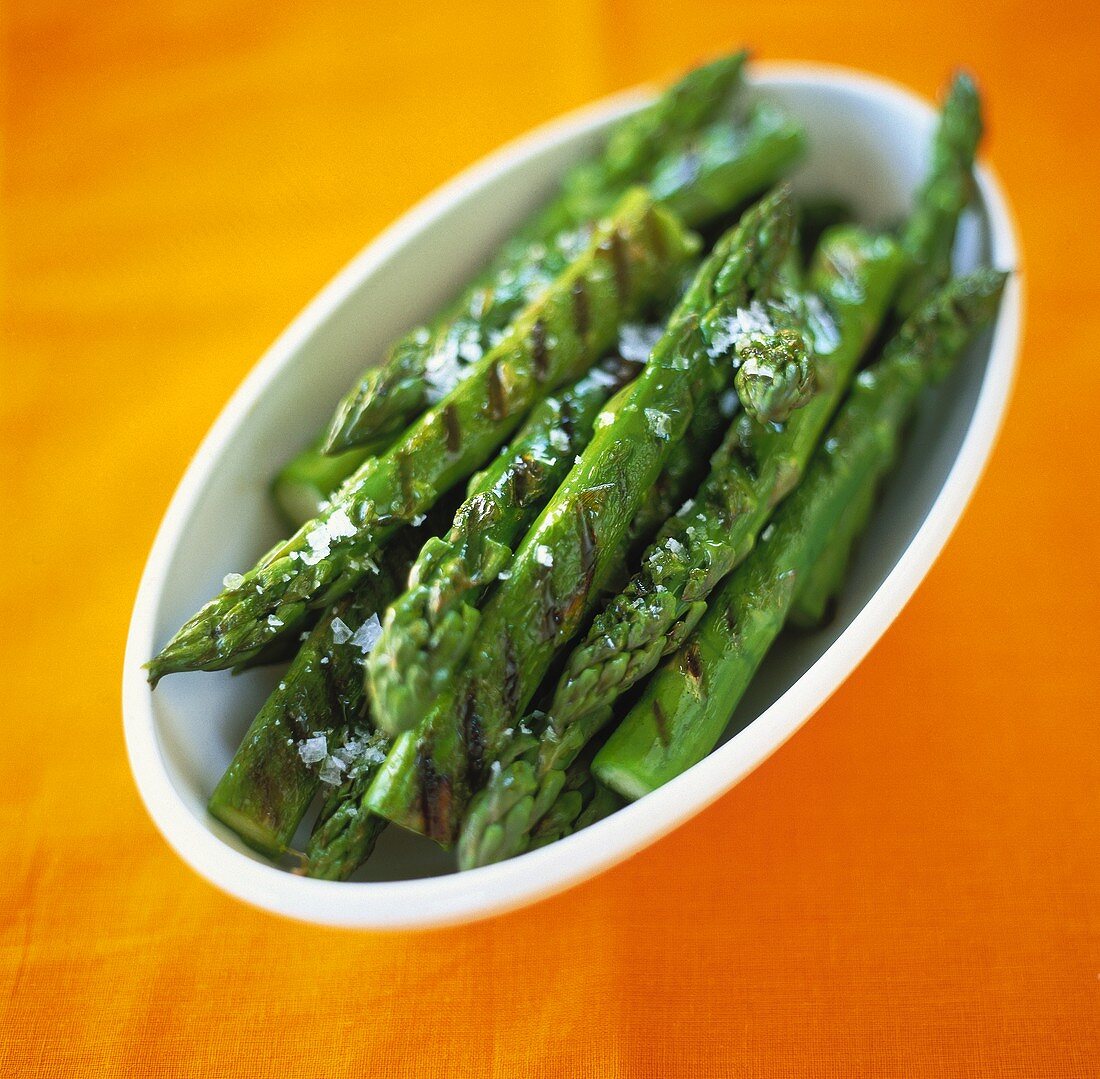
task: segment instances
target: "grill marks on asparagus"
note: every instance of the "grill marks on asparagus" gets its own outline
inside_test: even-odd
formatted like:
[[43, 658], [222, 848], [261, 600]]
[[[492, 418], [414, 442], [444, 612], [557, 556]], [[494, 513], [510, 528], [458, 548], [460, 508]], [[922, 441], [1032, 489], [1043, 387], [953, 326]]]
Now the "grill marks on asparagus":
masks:
[[530, 334], [530, 345], [532, 354], [534, 377], [537, 382], [542, 383], [546, 380], [549, 370], [549, 361], [546, 326], [544, 319], [540, 318], [533, 323]]
[[421, 796], [421, 811], [426, 835], [435, 838], [444, 834], [453, 795], [452, 783], [449, 777], [438, 772], [432, 762], [430, 753], [420, 752], [417, 758], [417, 767], [420, 778]]
[[441, 417], [445, 432], [445, 442], [447, 450], [451, 453], [457, 453], [462, 447], [462, 429], [454, 404], [446, 404], [441, 411]]
[[482, 725], [476, 692], [471, 688], [464, 697], [462, 714], [463, 736], [467, 758], [472, 774], [482, 777], [485, 765], [485, 753], [486, 749], [483, 725]]
[[[627, 243], [622, 234], [620, 229], [616, 228], [611, 231], [608, 243], [613, 267], [614, 281], [617, 294], [620, 298], [629, 294], [631, 278], [631, 273], [627, 248]], [[654, 231], [654, 225], [651, 214], [647, 214], [643, 227], [648, 232]]]

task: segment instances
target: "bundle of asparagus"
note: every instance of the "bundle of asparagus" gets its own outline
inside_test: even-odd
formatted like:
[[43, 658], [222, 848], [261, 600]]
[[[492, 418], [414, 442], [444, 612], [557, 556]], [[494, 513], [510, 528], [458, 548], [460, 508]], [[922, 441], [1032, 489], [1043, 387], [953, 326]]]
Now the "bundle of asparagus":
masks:
[[[210, 812], [268, 857], [296, 856], [298, 873], [345, 880], [365, 861], [388, 821], [455, 848], [461, 869], [508, 858], [587, 826], [683, 772], [713, 748], [761, 660], [785, 624], [817, 626], [826, 616], [922, 390], [942, 375], [995, 313], [1005, 275], [989, 270], [951, 280], [955, 227], [971, 196], [973, 158], [981, 129], [978, 94], [966, 75], [953, 81], [933, 143], [930, 171], [898, 235], [857, 227], [833, 201], [798, 203], [779, 181], [805, 149], [801, 126], [772, 106], [742, 100], [743, 52], [697, 69], [613, 130], [601, 152], [565, 175], [556, 198], [522, 226], [488, 267], [430, 325], [409, 331], [345, 396], [326, 431], [275, 478], [274, 498], [298, 529], [197, 613], [148, 665], [152, 684], [171, 672], [242, 667], [294, 656], [211, 796]], [[693, 228], [718, 222], [766, 191], [705, 252]], [[319, 796], [321, 806], [304, 850], [294, 851], [294, 836]]]

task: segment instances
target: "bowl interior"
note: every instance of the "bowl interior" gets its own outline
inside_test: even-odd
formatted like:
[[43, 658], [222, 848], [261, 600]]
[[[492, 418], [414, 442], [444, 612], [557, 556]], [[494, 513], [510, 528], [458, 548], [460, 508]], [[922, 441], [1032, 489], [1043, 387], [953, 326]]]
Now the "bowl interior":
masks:
[[[178, 802], [171, 810], [155, 808], [146, 776], [137, 779], [162, 828], [165, 814], [184, 815], [248, 859], [259, 860], [238, 838], [207, 815], [204, 805], [252, 717], [279, 676], [280, 669], [172, 676], [150, 696], [136, 667], [218, 588], [224, 574], [249, 567], [283, 532], [266, 494], [271, 474], [312, 436], [348, 384], [398, 333], [431, 313], [491, 252], [517, 221], [546, 195], [566, 166], [586, 153], [613, 118], [637, 105], [634, 99], [599, 108], [580, 121], [559, 123], [457, 183], [398, 225], [347, 269], [287, 331], [231, 402], [197, 456], [171, 508], [137, 603], [149, 632], [132, 636], [127, 672], [127, 724], [151, 722], [167, 781]], [[893, 223], [905, 213], [926, 164], [933, 114], [910, 96], [871, 80], [822, 75], [811, 69], [764, 69], [752, 92], [777, 100], [804, 120], [811, 138], [811, 152], [795, 183], [800, 192], [837, 194], [852, 201], [865, 223]], [[731, 723], [726, 739], [735, 736], [794, 684], [831, 646], [885, 580], [925, 519], [959, 452], [982, 387], [990, 354], [988, 337], [975, 345], [967, 361], [925, 404], [854, 564], [836, 620], [821, 632], [785, 636], [772, 651]], [[433, 845], [396, 829], [388, 829], [360, 880], [394, 880], [449, 874], [452, 859]], [[956, 256], [960, 270], [1011, 255], [995, 249], [987, 207], [982, 201], [965, 219]]]

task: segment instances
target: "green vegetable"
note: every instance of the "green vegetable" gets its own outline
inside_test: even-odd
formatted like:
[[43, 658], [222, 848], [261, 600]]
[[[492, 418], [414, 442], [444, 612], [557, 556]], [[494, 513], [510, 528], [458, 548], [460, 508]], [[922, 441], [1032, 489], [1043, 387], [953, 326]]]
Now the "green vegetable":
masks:
[[793, 599], [787, 620], [793, 625], [807, 630], [823, 626], [832, 620], [836, 600], [847, 576], [853, 552], [872, 515], [877, 495], [877, 476], [866, 481], [863, 487], [852, 500], [831, 534], [823, 552], [805, 576]]
[[901, 243], [911, 266], [896, 301], [897, 310], [906, 318], [929, 298], [950, 276], [951, 260], [958, 220], [972, 197], [974, 188], [973, 161], [983, 128], [980, 97], [973, 79], [965, 72], [955, 77], [944, 104], [934, 137], [928, 174], [916, 197], [916, 205], [904, 228]]
[[527, 307], [501, 342], [476, 365], [473, 373], [410, 428], [383, 456], [366, 460], [320, 517], [307, 524], [196, 614], [148, 665], [153, 685], [166, 673], [219, 669], [246, 661], [274, 639], [297, 631], [311, 609], [330, 604], [353, 588], [369, 570], [369, 556], [400, 526], [417, 520], [444, 492], [478, 468], [512, 434], [536, 400], [579, 375], [615, 341], [620, 324], [641, 314], [648, 306], [670, 299], [679, 282], [681, 269], [696, 252], [698, 240], [640, 190], [626, 196], [614, 214], [596, 230], [588, 247], [542, 295]]
[[361, 808], [362, 797], [374, 776], [388, 746], [388, 739], [377, 733], [373, 740], [367, 743], [342, 783], [330, 791], [323, 804], [307, 845], [304, 863], [298, 872], [310, 877], [332, 880], [347, 880], [355, 870], [370, 857], [377, 839], [388, 823]]
[[767, 292], [793, 238], [793, 213], [789, 193], [784, 190], [761, 201], [719, 243], [703, 264], [640, 377], [616, 397], [599, 420], [591, 442], [517, 550], [508, 580], [501, 582], [486, 607], [464, 672], [440, 699], [419, 730], [400, 735], [369, 792], [366, 805], [380, 815], [447, 844], [453, 841], [468, 795], [484, 784], [490, 762], [498, 760], [556, 651], [573, 636], [624, 551], [631, 519], [684, 432], [701, 397], [718, 393], [733, 380], [728, 347], [717, 347], [716, 330], [753, 295]]
[[[325, 760], [349, 741], [355, 741], [354, 732], [366, 725], [363, 679], [363, 651], [360, 642], [370, 635], [370, 621], [398, 591], [417, 548], [404, 537], [396, 537], [380, 558], [379, 573], [368, 576], [351, 596], [345, 597], [323, 616], [301, 646], [292, 663], [251, 724], [229, 766], [210, 798], [209, 811], [255, 848], [274, 858], [285, 852], [319, 787]], [[329, 763], [327, 775], [339, 777], [339, 764]]]
[[[895, 303], [895, 313], [903, 319], [928, 298], [950, 277], [952, 255], [959, 217], [973, 195], [973, 160], [982, 129], [980, 99], [972, 79], [964, 73], [956, 76], [945, 102], [932, 144], [931, 163], [927, 177], [917, 193], [914, 210], [902, 231], [902, 243], [910, 268]], [[867, 523], [875, 497], [875, 484], [870, 482], [849, 513], [841, 522], [822, 555], [819, 566], [814, 567], [794, 601], [790, 616], [792, 623], [808, 628], [825, 620], [841, 590], [850, 564], [852, 551]]]
[[761, 546], [713, 596], [707, 612], [691, 637], [648, 684], [645, 692], [594, 759], [593, 772], [598, 779], [628, 799], [637, 799], [690, 767], [712, 750], [759, 664], [785, 622], [794, 594], [823, 550], [829, 534], [872, 479], [890, 466], [903, 428], [924, 388], [953, 362], [977, 331], [994, 317], [1006, 276], [992, 271], [981, 271], [946, 287], [908, 321], [877, 363], [860, 374], [803, 482], [778, 513]]
[[[519, 852], [523, 838], [557, 795], [567, 766], [599, 728], [615, 700], [654, 669], [664, 655], [679, 647], [707, 608], [707, 597], [720, 580], [748, 555], [777, 503], [797, 484], [829, 418], [884, 315], [901, 267], [900, 253], [892, 240], [841, 227], [826, 236], [811, 274], [812, 288], [836, 321], [813, 315], [816, 305], [808, 301], [800, 308], [811, 327], [821, 392], [783, 426], [763, 425], [746, 413], [736, 418], [696, 498], [669, 521], [628, 586], [597, 616], [583, 642], [572, 650], [557, 684], [536, 755], [528, 754], [489, 779], [486, 789], [475, 798], [458, 847], [461, 866], [483, 865], [487, 853], [480, 834], [496, 823], [493, 813], [478, 806], [481, 799], [512, 814], [509, 828], [492, 842], [491, 857], [509, 857]], [[528, 821], [522, 822], [520, 804], [528, 810]]]
[[478, 602], [485, 589], [507, 570], [513, 548], [574, 464], [574, 458], [588, 443], [597, 414], [610, 396], [638, 373], [642, 365], [613, 355], [559, 393], [542, 399], [508, 449], [471, 483], [470, 497], [461, 505], [447, 534], [428, 539], [411, 570], [408, 589], [385, 610], [382, 635], [367, 662], [375, 723], [392, 735], [411, 728], [424, 717], [436, 695], [450, 682], [465, 657], [479, 621]]
[[323, 505], [341, 485], [370, 455], [367, 449], [359, 448], [333, 456], [322, 453], [320, 442], [316, 442], [285, 465], [272, 482], [272, 496], [284, 519], [290, 526], [297, 528], [322, 512]]

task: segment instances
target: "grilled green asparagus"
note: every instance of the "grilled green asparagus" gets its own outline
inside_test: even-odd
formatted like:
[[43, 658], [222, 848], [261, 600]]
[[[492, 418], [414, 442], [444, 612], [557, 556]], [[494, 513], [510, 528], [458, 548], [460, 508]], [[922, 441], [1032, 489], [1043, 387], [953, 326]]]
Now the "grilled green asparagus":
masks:
[[483, 784], [487, 767], [500, 753], [558, 649], [576, 632], [625, 545], [629, 522], [688, 424], [699, 398], [718, 393], [732, 381], [731, 340], [720, 348], [715, 335], [706, 333], [755, 295], [768, 293], [793, 238], [793, 210], [789, 193], [783, 189], [752, 207], [704, 262], [642, 373], [602, 414], [591, 442], [524, 540], [511, 565], [511, 577], [500, 584], [485, 609], [465, 672], [445, 693], [420, 728], [398, 737], [365, 802], [378, 814], [450, 845], [469, 794]]
[[[973, 160], [983, 127], [980, 100], [974, 81], [964, 72], [956, 76], [947, 95], [933, 139], [930, 169], [916, 196], [914, 210], [902, 230], [901, 242], [908, 261], [907, 274], [895, 302], [895, 315], [902, 320], [949, 278], [958, 220], [973, 194]], [[793, 603], [789, 617], [793, 623], [807, 628], [825, 621], [844, 583], [853, 549], [863, 531], [874, 503], [877, 480], [870, 480], [850, 512], [840, 521], [818, 564], [810, 571]]]
[[362, 742], [353, 734], [364, 721], [363, 646], [371, 642], [378, 613], [397, 592], [418, 547], [410, 539], [397, 536], [380, 557], [378, 572], [367, 577], [354, 592], [333, 606], [311, 631], [279, 683], [253, 721], [209, 801], [208, 810], [255, 848], [273, 857], [284, 853], [321, 783], [321, 770], [327, 766], [326, 779], [337, 780], [352, 760], [334, 754], [349, 742]]
[[[475, 811], [482, 795], [502, 805], [530, 794], [530, 827], [558, 794], [565, 766], [599, 728], [599, 714], [655, 667], [663, 655], [679, 646], [706, 609], [708, 594], [750, 551], [776, 504], [796, 486], [829, 418], [886, 311], [901, 269], [901, 255], [894, 241], [842, 226], [825, 236], [810, 276], [812, 291], [825, 304], [827, 319], [813, 314], [816, 304], [804, 302], [822, 390], [781, 428], [762, 424], [748, 414], [736, 419], [699, 494], [698, 505], [689, 504], [674, 517], [644, 559], [642, 569], [596, 618], [585, 638], [570, 654], [555, 691], [535, 762], [524, 770], [517, 765], [490, 780], [464, 825], [458, 853], [462, 866], [482, 865], [484, 856], [479, 833], [493, 823], [490, 813]], [[492, 856], [505, 858], [520, 851], [497, 841]], [[515, 818], [509, 835], [521, 834]], [[506, 786], [508, 794], [499, 796], [493, 788]]]
[[946, 286], [910, 318], [876, 363], [861, 374], [833, 424], [804, 481], [780, 511], [765, 542], [713, 596], [707, 612], [688, 641], [669, 659], [595, 758], [593, 770], [597, 778], [628, 799], [637, 799], [686, 770], [712, 750], [756, 669], [785, 622], [795, 592], [825, 546], [829, 533], [873, 477], [890, 467], [900, 435], [923, 389], [957, 358], [974, 333], [994, 317], [1006, 276], [986, 269]]
[[598, 227], [588, 247], [538, 300], [527, 307], [503, 340], [478, 363], [473, 373], [416, 423], [381, 457], [368, 459], [319, 518], [307, 524], [196, 614], [148, 665], [151, 683], [172, 672], [219, 669], [246, 661], [274, 639], [296, 631], [311, 609], [329, 604], [348, 592], [368, 571], [368, 558], [396, 528], [418, 519], [449, 488], [475, 471], [513, 432], [537, 399], [579, 375], [615, 341], [620, 323], [638, 317], [648, 306], [668, 301], [678, 285], [682, 268], [697, 251], [698, 239], [642, 191], [629, 192], [613, 215]]
[[616, 355], [601, 363], [564, 390], [541, 401], [510, 446], [471, 484], [475, 489], [459, 509], [448, 533], [427, 540], [411, 571], [408, 589], [386, 609], [381, 638], [366, 663], [376, 724], [392, 735], [413, 727], [425, 715], [433, 700], [452, 679], [465, 656], [480, 618], [477, 603], [482, 593], [508, 566], [515, 546], [589, 441], [595, 419], [608, 398], [639, 372], [641, 364]]

